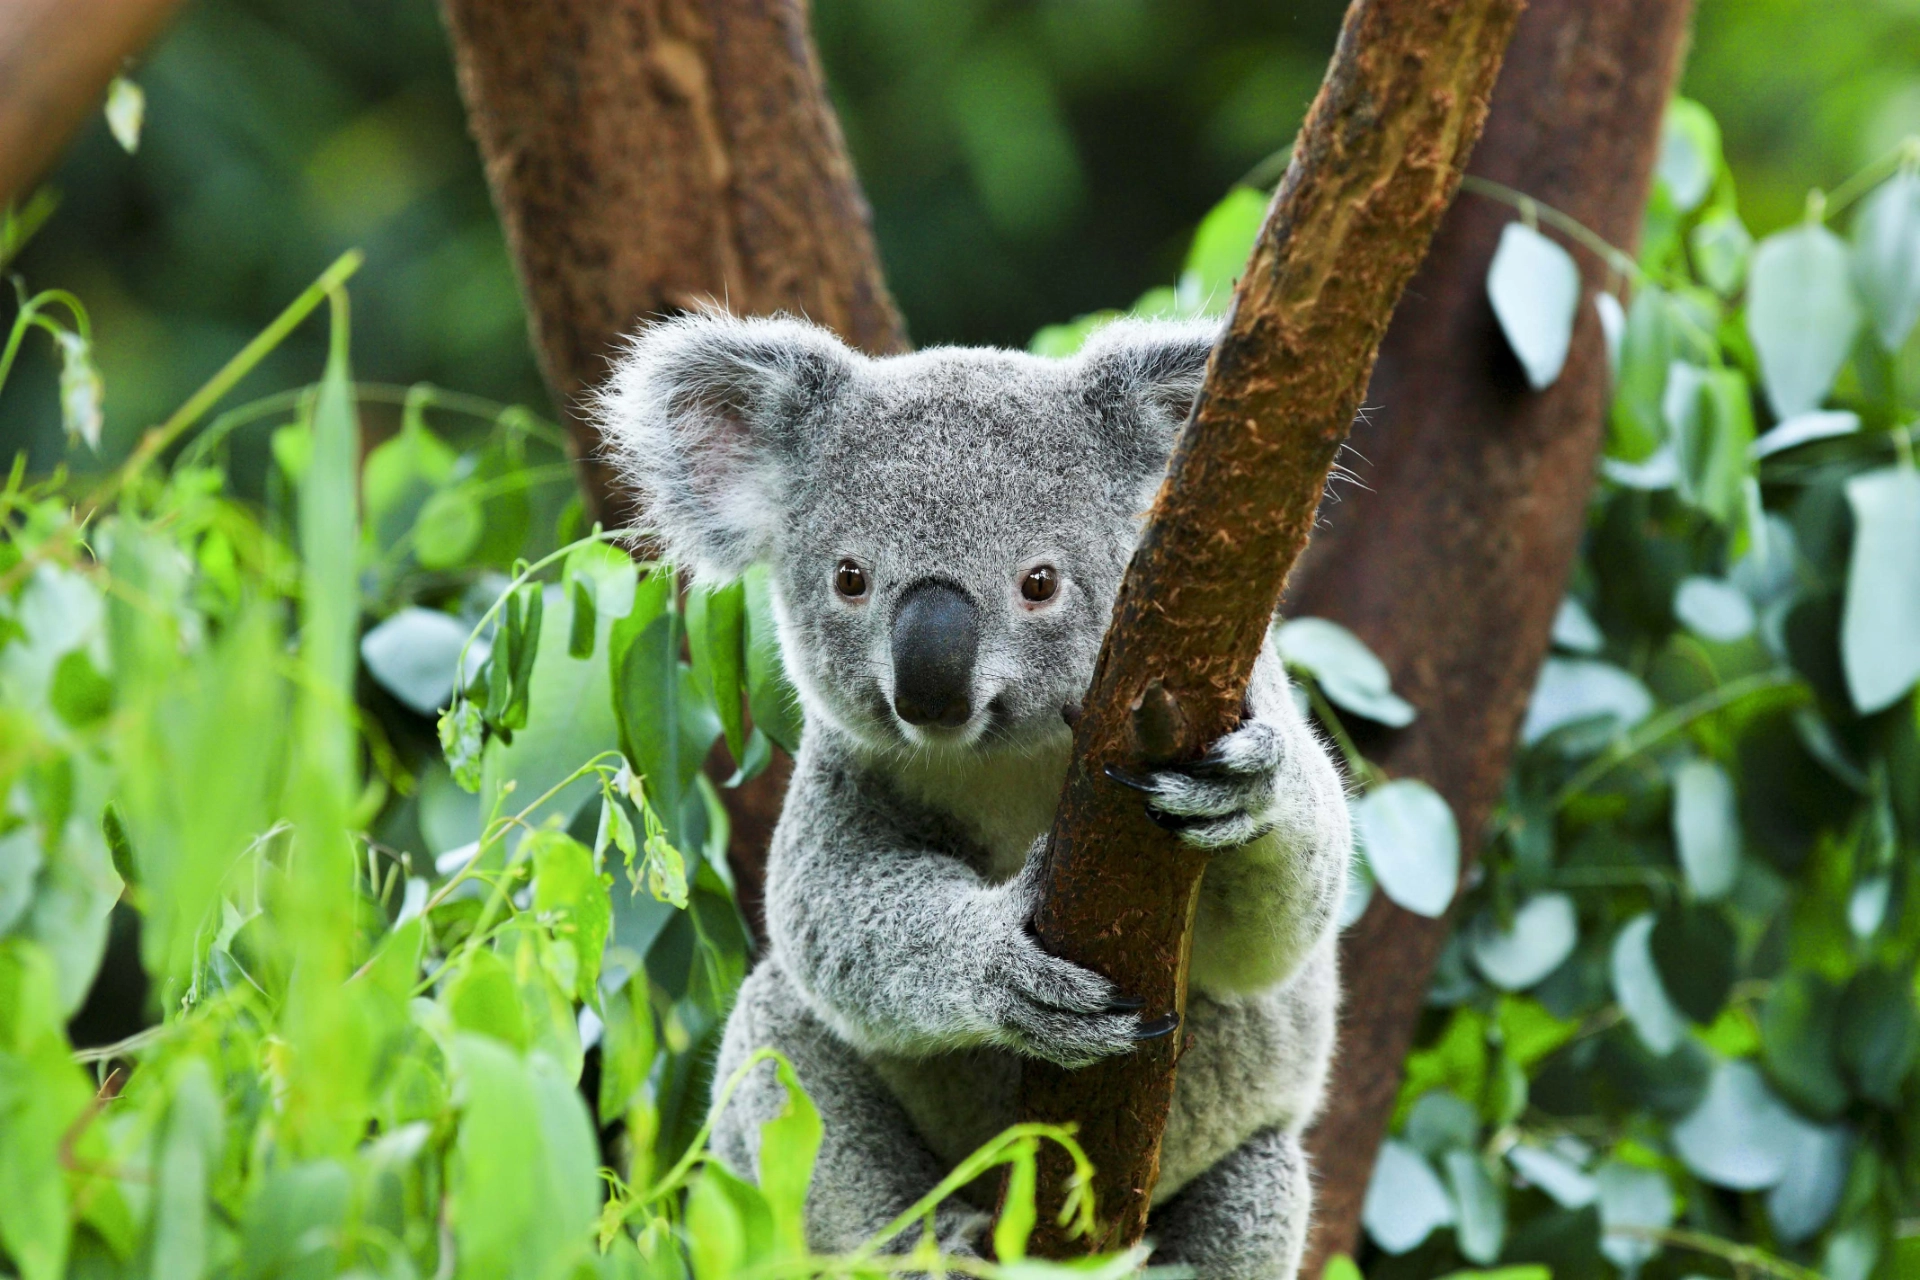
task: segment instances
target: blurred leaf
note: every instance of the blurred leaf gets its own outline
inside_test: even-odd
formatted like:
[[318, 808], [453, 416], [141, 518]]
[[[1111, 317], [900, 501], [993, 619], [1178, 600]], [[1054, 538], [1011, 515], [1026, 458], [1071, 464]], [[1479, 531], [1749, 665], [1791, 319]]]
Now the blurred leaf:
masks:
[[534, 910], [552, 923], [554, 935], [572, 940], [579, 960], [577, 983], [573, 994], [590, 1006], [599, 1007], [598, 982], [602, 955], [611, 926], [611, 905], [606, 882], [595, 869], [591, 850], [559, 832], [539, 832], [530, 839], [534, 876]]
[[1533, 746], [1551, 733], [1583, 721], [1603, 720], [1607, 736], [1637, 725], [1653, 711], [1653, 697], [1636, 677], [1616, 666], [1596, 660], [1549, 658], [1543, 665], [1520, 733], [1523, 744]]
[[1487, 275], [1487, 293], [1500, 327], [1534, 391], [1544, 390], [1557, 380], [1566, 362], [1581, 291], [1579, 270], [1571, 255], [1561, 245], [1521, 222], [1509, 222], [1504, 228]]
[[1776, 1234], [1787, 1244], [1799, 1244], [1813, 1237], [1830, 1221], [1841, 1200], [1855, 1147], [1849, 1131], [1839, 1125], [1802, 1129], [1788, 1160], [1783, 1178], [1767, 1193], [1767, 1214]]
[[1450, 1091], [1435, 1089], [1421, 1095], [1409, 1111], [1400, 1134], [1402, 1140], [1426, 1157], [1436, 1159], [1451, 1148], [1476, 1146], [1480, 1130], [1480, 1115], [1473, 1106]]
[[1603, 290], [1595, 294], [1595, 309], [1601, 325], [1604, 345], [1607, 354], [1610, 373], [1617, 382], [1620, 372], [1623, 346], [1627, 324], [1627, 314], [1619, 299], [1611, 292]]
[[1675, 772], [1673, 784], [1672, 830], [1679, 859], [1689, 887], [1697, 898], [1708, 900], [1720, 899], [1732, 891], [1738, 873], [1741, 847], [1732, 780], [1717, 763], [1692, 758], [1682, 763]]
[[445, 1003], [455, 1027], [488, 1036], [519, 1051], [524, 1051], [529, 1043], [527, 1020], [519, 989], [510, 970], [493, 949], [482, 947], [469, 950], [463, 964], [446, 987]]
[[267, 1173], [250, 1202], [242, 1235], [242, 1274], [249, 1276], [320, 1277], [335, 1274], [339, 1239], [346, 1222], [353, 1188], [349, 1171], [337, 1160], [318, 1160], [278, 1166]]
[[1347, 710], [1392, 727], [1404, 727], [1415, 719], [1415, 708], [1391, 692], [1390, 677], [1386, 667], [1359, 638], [1343, 626], [1321, 618], [1307, 617], [1288, 620], [1275, 628], [1274, 635], [1280, 655], [1288, 665], [1309, 671], [1329, 699]]
[[1745, 593], [1726, 581], [1694, 574], [1683, 580], [1675, 593], [1673, 611], [1676, 618], [1701, 637], [1720, 643], [1732, 643], [1752, 633], [1757, 621], [1752, 604]]
[[1704, 369], [1678, 360], [1670, 369], [1664, 411], [1672, 436], [1679, 466], [1679, 487], [1684, 499], [1726, 525], [1742, 511], [1743, 485], [1751, 466], [1749, 451], [1755, 437], [1750, 395], [1744, 376], [1734, 369]]
[[1860, 422], [1858, 415], [1848, 411], [1816, 411], [1797, 415], [1782, 422], [1755, 440], [1749, 448], [1750, 457], [1760, 459], [1817, 440], [1852, 434], [1859, 430]]
[[62, 1168], [62, 1149], [69, 1131], [88, 1106], [90, 1092], [83, 1074], [70, 1058], [54, 966], [44, 951], [28, 942], [0, 942], [0, 1082], [0, 1200], [7, 1208], [0, 1216], [0, 1243], [23, 1280], [56, 1280], [66, 1274], [70, 1232], [68, 1182]]
[[421, 506], [413, 527], [413, 552], [421, 566], [430, 569], [448, 569], [462, 564], [478, 545], [484, 530], [484, 518], [480, 502], [464, 486], [437, 489]]
[[145, 114], [145, 94], [139, 85], [124, 75], [115, 75], [108, 86], [105, 107], [105, 116], [114, 139], [128, 155], [138, 151]]
[[604, 997], [605, 1030], [602, 1041], [601, 1076], [598, 1104], [601, 1126], [608, 1126], [644, 1100], [643, 1089], [657, 1052], [652, 1011], [648, 1003], [646, 977], [641, 973]]
[[482, 749], [484, 745], [484, 723], [479, 707], [461, 698], [455, 701], [440, 717], [437, 724], [439, 742], [452, 777], [460, 787], [470, 792], [477, 792], [482, 782]]
[[448, 705], [454, 690], [457, 661], [468, 636], [467, 628], [443, 612], [410, 606], [400, 610], [365, 633], [360, 640], [360, 656], [370, 675], [405, 705], [424, 715], [434, 715]]
[[1724, 1004], [1734, 982], [1736, 967], [1736, 937], [1723, 916], [1714, 908], [1696, 905], [1673, 905], [1659, 912], [1648, 943], [1664, 988], [1676, 1007], [1697, 1023], [1711, 1023]]
[[1748, 261], [1753, 245], [1752, 237], [1738, 216], [1730, 210], [1722, 209], [1705, 214], [1690, 233], [1689, 242], [1695, 265], [1701, 279], [1722, 297], [1730, 297], [1738, 291], [1745, 278]]
[[1764, 238], [1753, 255], [1748, 288], [1747, 328], [1758, 356], [1764, 385], [1776, 416], [1784, 419], [1819, 408], [1847, 357], [1861, 316], [1852, 288], [1846, 245], [1822, 225], [1808, 223]]
[[774, 1063], [779, 1081], [786, 1091], [786, 1101], [780, 1112], [760, 1125], [760, 1144], [756, 1160], [758, 1183], [772, 1214], [774, 1234], [784, 1252], [803, 1256], [807, 1250], [805, 1204], [824, 1130], [820, 1116], [788, 1062], [781, 1060]]
[[1920, 1013], [1916, 1013], [1912, 977], [1882, 967], [1863, 968], [1849, 983], [1840, 1003], [1837, 1046], [1838, 1058], [1864, 1097], [1892, 1110], [1900, 1108], [1903, 1085], [1920, 1048]]
[[362, 466], [361, 481], [365, 527], [375, 546], [383, 551], [392, 547], [414, 527], [424, 505], [434, 494], [451, 484], [459, 456], [425, 424], [418, 401], [410, 395], [400, 431], [368, 453]]
[[1756, 1068], [1744, 1061], [1721, 1061], [1715, 1068], [1700, 1106], [1673, 1126], [1670, 1134], [1674, 1149], [1690, 1171], [1710, 1183], [1737, 1190], [1764, 1190], [1780, 1182], [1810, 1128], [1775, 1097]]
[[1403, 1143], [1389, 1139], [1380, 1146], [1362, 1208], [1362, 1221], [1368, 1234], [1385, 1253], [1397, 1256], [1407, 1253], [1424, 1241], [1436, 1229], [1454, 1222], [1454, 1210], [1445, 1188], [1423, 1157]]
[[104, 384], [94, 360], [92, 344], [76, 332], [63, 330], [57, 334], [57, 343], [61, 356], [59, 391], [63, 424], [70, 440], [83, 440], [91, 450], [98, 452], [104, 422], [103, 415]]
[[1515, 1171], [1563, 1207], [1577, 1209], [1593, 1204], [1600, 1192], [1597, 1180], [1566, 1155], [1543, 1147], [1518, 1144], [1508, 1150], [1506, 1158]]
[[83, 728], [105, 717], [112, 710], [113, 686], [94, 666], [84, 647], [74, 649], [63, 656], [55, 666], [48, 700], [55, 712], [70, 728]]
[[1469, 925], [1468, 944], [1475, 964], [1494, 986], [1511, 992], [1531, 987], [1559, 967], [1572, 953], [1578, 941], [1578, 925], [1572, 899], [1563, 893], [1544, 893], [1530, 899], [1516, 911], [1510, 924], [1503, 927], [1495, 916], [1484, 911]]
[[1596, 654], [1604, 647], [1604, 636], [1585, 607], [1576, 599], [1570, 596], [1563, 599], [1556, 613], [1552, 629], [1552, 641], [1556, 646], [1583, 654]]
[[1686, 1029], [1683, 1017], [1666, 992], [1649, 944], [1656, 919], [1652, 913], [1644, 913], [1627, 922], [1616, 937], [1610, 956], [1610, 972], [1615, 996], [1641, 1042], [1656, 1056], [1665, 1057], [1681, 1043]]
[[1630, 1273], [1659, 1253], [1659, 1243], [1638, 1236], [1621, 1234], [1623, 1228], [1663, 1230], [1673, 1225], [1675, 1196], [1666, 1176], [1658, 1170], [1612, 1161], [1601, 1166], [1596, 1175], [1602, 1231], [1601, 1251], [1617, 1266]]
[[1707, 109], [1690, 99], [1676, 97], [1670, 102], [1663, 124], [1661, 148], [1655, 171], [1682, 213], [1696, 209], [1707, 197], [1722, 163], [1720, 130], [1717, 122]]
[[1898, 352], [1920, 318], [1920, 173], [1904, 167], [1864, 200], [1853, 224], [1853, 277], [1867, 309], [1876, 338], [1888, 352]]
[[207, 1063], [200, 1058], [183, 1059], [169, 1077], [169, 1103], [154, 1153], [154, 1192], [147, 1249], [152, 1276], [202, 1276], [211, 1260], [210, 1188], [219, 1168], [225, 1137], [222, 1101]]
[[1201, 221], [1190, 247], [1183, 269], [1182, 290], [1192, 281], [1191, 290], [1212, 313], [1223, 313], [1239, 275], [1245, 270], [1270, 200], [1268, 193], [1248, 187], [1234, 187]]
[[1663, 408], [1669, 370], [1678, 351], [1677, 325], [1667, 295], [1655, 286], [1644, 285], [1636, 289], [1627, 312], [1610, 419], [1608, 456], [1630, 462], [1643, 462], [1655, 453], [1667, 436]]
[[1356, 834], [1379, 887], [1399, 906], [1430, 918], [1440, 918], [1452, 901], [1460, 874], [1459, 832], [1450, 806], [1428, 783], [1415, 779], [1398, 779], [1373, 788], [1351, 805]]
[[1505, 1241], [1507, 1221], [1505, 1192], [1489, 1171], [1487, 1161], [1471, 1149], [1457, 1148], [1444, 1153], [1442, 1164], [1457, 1210], [1456, 1241], [1461, 1254], [1471, 1261], [1484, 1266], [1498, 1260]]
[[1920, 470], [1895, 466], [1855, 476], [1846, 482], [1846, 496], [1856, 522], [1841, 627], [1841, 652], [1849, 693], [1862, 714], [1870, 714], [1894, 704], [1920, 679]]

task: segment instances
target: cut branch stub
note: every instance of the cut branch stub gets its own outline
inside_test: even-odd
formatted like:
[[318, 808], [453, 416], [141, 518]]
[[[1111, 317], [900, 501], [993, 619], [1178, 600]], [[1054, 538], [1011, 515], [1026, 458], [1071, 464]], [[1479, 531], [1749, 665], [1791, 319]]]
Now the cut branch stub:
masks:
[[[1146, 1003], [1145, 1019], [1184, 1013], [1191, 930], [1204, 861], [1145, 818], [1137, 793], [1105, 777], [1105, 769], [1136, 770], [1147, 750], [1171, 759], [1192, 754], [1236, 726], [1252, 670], [1289, 570], [1306, 542], [1329, 469], [1357, 410], [1391, 312], [1454, 194], [1521, 4], [1520, 0], [1356, 0], [1239, 288], [1205, 380], [1129, 568], [1074, 738], [1074, 757], [1052, 829], [1037, 933], [1049, 950], [1106, 975]], [[1105, 1229], [1092, 1239], [1067, 1240], [1056, 1222], [1068, 1168], [1047, 1149], [1034, 1251], [1057, 1256], [1131, 1244], [1144, 1232], [1182, 1037], [1169, 1036], [1079, 1072], [1025, 1063], [1021, 1093], [1022, 1119], [1075, 1123], [1096, 1169], [1095, 1194]]]

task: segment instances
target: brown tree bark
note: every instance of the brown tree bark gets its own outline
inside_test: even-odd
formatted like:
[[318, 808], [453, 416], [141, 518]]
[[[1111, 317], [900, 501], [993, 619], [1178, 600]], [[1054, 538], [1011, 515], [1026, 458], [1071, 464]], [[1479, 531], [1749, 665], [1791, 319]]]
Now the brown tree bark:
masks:
[[[1530, 391], [1486, 302], [1485, 275], [1503, 226], [1518, 215], [1507, 206], [1468, 194], [1454, 204], [1392, 324], [1367, 399], [1373, 411], [1353, 430], [1362, 484], [1343, 491], [1288, 592], [1288, 613], [1332, 618], [1355, 631], [1389, 666], [1396, 687], [1421, 713], [1411, 727], [1368, 740], [1366, 750], [1389, 774], [1427, 779], [1452, 805], [1471, 855], [1496, 801], [1581, 535], [1604, 424], [1610, 381], [1592, 293], [1608, 279], [1606, 266], [1576, 246], [1586, 284], [1570, 357], [1560, 380], [1543, 393]], [[1637, 238], [1665, 105], [1676, 80], [1690, 0], [1533, 0], [1514, 37], [1471, 170], [1565, 211], [1615, 245], [1631, 248]], [[1310, 1141], [1319, 1184], [1315, 1240], [1304, 1275], [1317, 1277], [1327, 1257], [1357, 1244], [1361, 1206], [1434, 965], [1452, 924], [1407, 913], [1380, 894], [1343, 939], [1344, 1014], [1335, 1089]]]
[[[744, 315], [788, 311], [808, 317], [872, 354], [905, 350], [906, 332], [885, 285], [864, 202], [813, 49], [803, 0], [443, 0], [463, 96], [517, 268], [542, 371], [565, 415], [592, 515], [612, 527], [628, 522], [633, 510], [587, 419], [576, 411], [582, 391], [601, 380], [619, 337], [649, 319], [716, 302]], [[752, 897], [785, 786], [788, 762], [779, 756], [772, 769], [726, 796], [733, 826], [729, 855]]]
[[180, 0], [8, 0], [0, 5], [0, 208], [24, 194], [55, 160], [70, 137], [90, 113], [99, 109], [106, 86], [127, 60], [145, 48], [177, 8]]
[[[1354, 0], [1335, 53], [1236, 294], [1226, 326], [1125, 579], [1075, 735], [1074, 758], [1051, 832], [1037, 933], [1049, 950], [1105, 974], [1147, 1002], [1147, 1018], [1183, 1012], [1191, 928], [1204, 861], [1144, 817], [1137, 794], [1104, 777], [1104, 770], [1191, 755], [1233, 727], [1287, 573], [1306, 542], [1329, 469], [1348, 432], [1395, 304], [1447, 208], [1480, 127], [1521, 0]], [[1054, 1222], [1068, 1169], [1053, 1147], [1044, 1148], [1038, 1252], [1058, 1255], [1131, 1244], [1143, 1234], [1180, 1044], [1176, 1035], [1078, 1072], [1026, 1063], [1020, 1092], [1023, 1119], [1076, 1123], [1096, 1170], [1094, 1189], [1105, 1230], [1070, 1241]]]

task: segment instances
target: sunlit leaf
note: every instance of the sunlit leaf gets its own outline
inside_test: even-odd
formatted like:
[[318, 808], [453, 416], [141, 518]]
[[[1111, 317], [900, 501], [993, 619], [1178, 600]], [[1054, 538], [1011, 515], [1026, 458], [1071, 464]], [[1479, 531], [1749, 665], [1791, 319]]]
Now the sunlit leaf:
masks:
[[1563, 963], [1577, 945], [1579, 933], [1573, 900], [1563, 893], [1544, 893], [1529, 900], [1516, 911], [1510, 924], [1504, 926], [1489, 912], [1476, 917], [1468, 929], [1468, 945], [1476, 965], [1494, 986], [1511, 991], [1525, 989], [1540, 981]]
[[1436, 1229], [1454, 1222], [1454, 1208], [1445, 1188], [1426, 1160], [1411, 1148], [1391, 1138], [1381, 1145], [1363, 1204], [1362, 1221], [1370, 1237], [1386, 1253], [1397, 1256], [1412, 1251]]
[[1373, 788], [1351, 806], [1357, 837], [1380, 888], [1398, 905], [1429, 918], [1439, 918], [1452, 901], [1460, 871], [1459, 831], [1451, 807], [1428, 783], [1415, 779], [1397, 779]]
[[1392, 727], [1404, 727], [1415, 719], [1415, 708], [1393, 693], [1387, 668], [1358, 637], [1346, 628], [1322, 618], [1304, 617], [1286, 621], [1275, 628], [1274, 635], [1281, 657], [1289, 665], [1310, 672], [1326, 696], [1340, 707]]
[[1744, 1061], [1723, 1061], [1716, 1066], [1701, 1104], [1671, 1128], [1673, 1147], [1687, 1168], [1706, 1181], [1737, 1190], [1763, 1190], [1780, 1182], [1811, 1126], [1797, 1117], [1768, 1089], [1759, 1071]]
[[1678, 856], [1688, 884], [1695, 896], [1707, 900], [1721, 898], [1731, 891], [1738, 873], [1741, 845], [1733, 784], [1724, 769], [1710, 761], [1695, 759], [1682, 763], [1674, 774], [1672, 828]]
[[1891, 467], [1852, 477], [1845, 486], [1855, 525], [1841, 628], [1841, 656], [1849, 692], [1862, 715], [1877, 712], [1899, 700], [1920, 678], [1920, 471], [1905, 467]]
[[144, 92], [138, 84], [125, 76], [116, 75], [108, 86], [105, 107], [105, 115], [111, 134], [123, 150], [130, 154], [138, 151], [145, 115], [146, 101]]
[[1890, 352], [1898, 352], [1920, 318], [1920, 173], [1904, 167], [1863, 201], [1853, 224], [1853, 275], [1880, 344]]
[[370, 675], [403, 703], [424, 715], [433, 715], [448, 705], [454, 689], [457, 660], [468, 635], [467, 628], [443, 612], [410, 606], [400, 610], [361, 636], [360, 655]]
[[1712, 114], [1698, 103], [1686, 98], [1675, 98], [1669, 105], [1664, 121], [1656, 173], [1669, 192], [1675, 206], [1683, 213], [1693, 211], [1707, 198], [1721, 164], [1721, 141], [1719, 127]]
[[1809, 223], [1766, 237], [1753, 253], [1748, 286], [1747, 328], [1758, 356], [1764, 385], [1776, 416], [1785, 419], [1820, 408], [1848, 354], [1860, 321], [1860, 310], [1854, 294], [1846, 245], [1823, 226]]
[[1595, 1176], [1603, 1235], [1600, 1248], [1609, 1260], [1630, 1273], [1656, 1255], [1661, 1247], [1657, 1242], [1626, 1232], [1632, 1229], [1664, 1230], [1674, 1223], [1676, 1196], [1667, 1178], [1661, 1171], [1612, 1160], [1598, 1169]]
[[1579, 270], [1571, 255], [1561, 245], [1521, 222], [1507, 223], [1490, 265], [1487, 280], [1488, 296], [1501, 329], [1534, 390], [1542, 390], [1556, 382], [1566, 362], [1581, 291]]

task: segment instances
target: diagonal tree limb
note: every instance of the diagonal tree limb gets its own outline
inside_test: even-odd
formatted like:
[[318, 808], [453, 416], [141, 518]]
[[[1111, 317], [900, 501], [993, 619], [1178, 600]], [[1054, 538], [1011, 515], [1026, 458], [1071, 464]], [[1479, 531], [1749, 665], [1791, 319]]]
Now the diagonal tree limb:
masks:
[[[1610, 278], [1607, 267], [1576, 246], [1586, 283], [1570, 358], [1559, 380], [1543, 393], [1529, 391], [1486, 302], [1485, 277], [1502, 228], [1518, 214], [1479, 197], [1462, 197], [1447, 217], [1387, 336], [1367, 400], [1378, 409], [1354, 428], [1354, 446], [1367, 460], [1363, 485], [1343, 494], [1289, 586], [1288, 611], [1327, 617], [1353, 629], [1390, 666], [1395, 688], [1420, 710], [1414, 725], [1366, 740], [1367, 755], [1392, 775], [1423, 777], [1451, 803], [1472, 854], [1506, 776], [1512, 748], [1586, 520], [1587, 498], [1601, 444], [1610, 378], [1592, 297]], [[1638, 236], [1664, 109], [1676, 79], [1691, 6], [1689, 0], [1532, 0], [1510, 47], [1471, 169], [1567, 212], [1617, 246], [1631, 249]], [[1412, 915], [1379, 895], [1342, 942], [1344, 1006], [1337, 1087], [1309, 1141], [1319, 1182], [1315, 1240], [1304, 1275], [1318, 1276], [1327, 1256], [1357, 1244], [1361, 1206], [1435, 962], [1452, 924]]]
[[[1075, 739], [1074, 758], [1051, 833], [1045, 894], [1035, 927], [1050, 950], [1103, 973], [1148, 1002], [1148, 1017], [1184, 1010], [1191, 923], [1204, 862], [1144, 818], [1135, 795], [1103, 777], [1104, 768], [1192, 754], [1235, 726], [1253, 666], [1292, 564], [1306, 543], [1328, 472], [1359, 405], [1390, 315], [1448, 207], [1481, 125], [1521, 0], [1353, 0], [1328, 72], [1234, 299], [1229, 319], [1123, 584]], [[1173, 1087], [1178, 1039], [1171, 1037], [1078, 1072], [1026, 1063], [1021, 1088], [1022, 1119], [1074, 1121], [1097, 1170], [1095, 1193], [1108, 1229], [1099, 1239], [1067, 1240], [1054, 1222], [1067, 1170], [1051, 1148], [1043, 1149], [1041, 1225], [1032, 1248], [1054, 1256], [1132, 1243], [1143, 1234]], [[1134, 729], [1143, 706], [1160, 730], [1144, 743]]]

